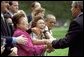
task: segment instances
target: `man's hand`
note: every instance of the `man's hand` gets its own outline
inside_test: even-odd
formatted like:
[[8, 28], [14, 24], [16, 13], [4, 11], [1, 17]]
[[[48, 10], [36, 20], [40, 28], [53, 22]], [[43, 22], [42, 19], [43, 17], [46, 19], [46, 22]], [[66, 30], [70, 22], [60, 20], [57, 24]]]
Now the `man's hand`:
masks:
[[17, 53], [17, 49], [18, 48], [15, 47], [11, 48], [11, 50], [12, 52], [8, 55], [11, 56], [18, 56]]
[[47, 46], [47, 48], [52, 48], [52, 41], [49, 39], [42, 39]]
[[16, 42], [19, 44], [21, 44], [25, 45], [27, 41], [27, 38], [24, 37], [24, 35], [22, 35], [16, 38]]
[[12, 24], [13, 23], [11, 18], [9, 18], [8, 17], [7, 22]]
[[49, 53], [55, 50], [54, 49], [52, 46], [52, 41], [55, 39], [43, 39], [45, 43], [47, 46], [47, 52]]
[[47, 49], [47, 52], [49, 53], [54, 51], [54, 48], [51, 48]]
[[49, 38], [51, 39], [46, 39], [45, 42], [46, 45], [47, 43], [48, 48], [53, 48], [52, 45], [52, 41], [57, 39], [53, 38]]
[[1, 47], [1, 55], [3, 53], [5, 49], [4, 45], [2, 46]]

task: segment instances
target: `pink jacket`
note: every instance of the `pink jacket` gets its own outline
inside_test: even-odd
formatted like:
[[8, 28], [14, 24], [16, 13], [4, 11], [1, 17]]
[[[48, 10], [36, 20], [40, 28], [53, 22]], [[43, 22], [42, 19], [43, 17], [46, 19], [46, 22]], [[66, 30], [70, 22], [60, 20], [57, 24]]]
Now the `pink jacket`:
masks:
[[35, 56], [36, 55], [37, 56], [42, 54], [45, 48], [44, 45], [34, 45], [32, 42], [32, 40], [30, 36], [26, 31], [22, 31], [21, 29], [16, 29], [16, 30], [13, 35], [13, 36], [18, 37], [16, 36], [24, 35], [24, 37], [28, 38], [28, 40], [26, 44], [25, 45], [17, 44], [18, 51], [18, 55], [21, 56]]

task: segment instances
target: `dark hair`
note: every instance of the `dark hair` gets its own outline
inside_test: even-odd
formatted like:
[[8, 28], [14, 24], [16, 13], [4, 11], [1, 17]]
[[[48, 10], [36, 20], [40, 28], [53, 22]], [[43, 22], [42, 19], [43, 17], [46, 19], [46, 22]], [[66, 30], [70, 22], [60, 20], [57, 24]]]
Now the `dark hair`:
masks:
[[35, 18], [32, 22], [32, 26], [31, 24], [32, 28], [35, 27], [38, 20], [45, 20], [42, 18]]
[[25, 16], [22, 12], [18, 12], [20, 13], [16, 13], [13, 17], [12, 19], [15, 29], [17, 26], [15, 25], [19, 24], [20, 19], [21, 17], [25, 17]]
[[10, 6], [13, 5], [13, 1], [9, 1], [9, 4]]
[[83, 9], [81, 9], [81, 12], [83, 12]]
[[[10, 6], [14, 4], [12, 3], [15, 1], [9, 1], [9, 4]], [[18, 2], [18, 1], [17, 0], [17, 2]]]

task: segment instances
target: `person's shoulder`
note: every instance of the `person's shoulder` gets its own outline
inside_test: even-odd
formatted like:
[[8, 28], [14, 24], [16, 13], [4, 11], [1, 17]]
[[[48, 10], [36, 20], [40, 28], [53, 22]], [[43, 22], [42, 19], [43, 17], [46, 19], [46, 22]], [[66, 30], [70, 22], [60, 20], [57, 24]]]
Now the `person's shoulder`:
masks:
[[40, 29], [36, 27], [35, 27], [31, 29], [33, 30], [31, 31], [38, 31]]
[[78, 16], [74, 19], [74, 21], [78, 21], [83, 20], [83, 14], [82, 14]]
[[22, 30], [18, 29], [17, 28], [14, 32], [13, 36], [19, 36], [23, 34], [24, 34]]
[[81, 15], [74, 19], [74, 21], [80, 25], [83, 25], [83, 14], [81, 14]]
[[36, 34], [40, 34], [40, 29], [36, 27], [34, 27], [33, 29], [32, 27], [32, 32]]

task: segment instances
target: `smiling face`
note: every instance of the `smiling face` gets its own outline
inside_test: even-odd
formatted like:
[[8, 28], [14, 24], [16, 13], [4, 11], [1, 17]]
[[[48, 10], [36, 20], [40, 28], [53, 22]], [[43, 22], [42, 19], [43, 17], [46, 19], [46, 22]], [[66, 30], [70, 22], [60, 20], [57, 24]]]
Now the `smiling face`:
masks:
[[36, 26], [37, 27], [41, 29], [44, 29], [45, 28], [45, 24], [44, 20], [41, 19], [37, 21]]
[[54, 19], [50, 20], [47, 21], [48, 27], [50, 29], [51, 29], [55, 26], [56, 20]]
[[14, 26], [17, 30], [17, 28], [24, 30], [28, 30], [28, 20], [23, 12], [19, 12], [15, 14], [12, 19]]
[[25, 17], [21, 17], [19, 20], [19, 24], [18, 22], [17, 27], [23, 30], [28, 30], [28, 22], [26, 18]]
[[55, 16], [51, 15], [48, 15], [46, 21], [46, 25], [47, 25], [49, 29], [51, 29], [55, 26], [56, 22], [56, 20]]

